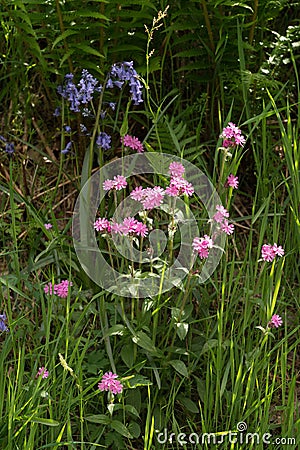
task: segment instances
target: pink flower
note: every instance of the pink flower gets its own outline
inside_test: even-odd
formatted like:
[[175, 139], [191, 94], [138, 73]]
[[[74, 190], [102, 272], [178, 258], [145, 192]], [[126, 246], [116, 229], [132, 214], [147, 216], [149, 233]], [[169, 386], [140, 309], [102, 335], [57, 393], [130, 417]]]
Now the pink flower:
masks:
[[69, 286], [72, 286], [73, 284], [74, 283], [67, 281], [69, 280], [64, 280], [57, 284], [55, 286], [55, 293], [61, 298], [65, 298], [68, 296], [68, 292]]
[[217, 205], [216, 208], [217, 211], [221, 213], [219, 214], [222, 214], [223, 217], [227, 217], [227, 218], [229, 217], [229, 213], [226, 208], [225, 208], [221, 205]]
[[106, 372], [103, 376], [101, 380], [102, 381], [98, 383], [98, 389], [101, 391], [109, 391], [113, 393], [114, 394], [122, 393], [123, 389], [123, 386], [119, 380], [116, 380], [117, 377], [118, 379], [118, 375], [111, 372]]
[[52, 224], [50, 223], [46, 223], [45, 222], [44, 227], [48, 230], [52, 228]]
[[276, 255], [282, 257], [284, 254], [284, 248], [283, 250], [282, 246], [277, 246], [277, 245], [275, 242], [273, 245], [273, 250]]
[[229, 224], [228, 220], [224, 219], [222, 224], [221, 225], [221, 230], [227, 234], [227, 235], [231, 235], [234, 231], [234, 226], [233, 224]]
[[52, 295], [54, 291], [55, 294], [55, 289], [53, 289], [52, 283], [49, 282], [44, 288], [44, 292], [47, 294]]
[[244, 136], [242, 135], [235, 135], [234, 140], [235, 138], [235, 143], [236, 145], [240, 145], [243, 146], [245, 144], [246, 140]]
[[275, 316], [274, 314], [268, 324], [269, 327], [273, 328], [277, 328], [283, 324], [283, 320], [282, 319], [279, 315], [275, 314]]
[[232, 146], [232, 141], [228, 139], [224, 139], [223, 142], [223, 147], [227, 148]]
[[116, 190], [120, 190], [126, 187], [127, 186], [127, 182], [125, 177], [121, 175], [117, 175], [119, 176], [114, 176], [114, 180], [113, 178], [114, 183], [114, 187]]
[[223, 141], [223, 145], [225, 148], [232, 147], [237, 146], [235, 145], [240, 145], [242, 146], [246, 141], [245, 137], [241, 134], [241, 130], [233, 123], [229, 122], [227, 127], [224, 128], [220, 136], [220, 137], [224, 139]]
[[272, 262], [275, 257], [276, 256], [274, 250], [273, 251], [273, 246], [269, 244], [266, 244], [262, 246], [261, 254], [264, 261]]
[[94, 228], [98, 231], [103, 231], [107, 230], [109, 232], [111, 227], [109, 221], [105, 218], [98, 218], [94, 223]]
[[123, 235], [127, 235], [135, 231], [135, 227], [136, 227], [137, 220], [131, 217], [126, 217], [128, 218], [124, 218], [122, 226]]
[[234, 136], [235, 135], [240, 134], [241, 132], [241, 131], [233, 122], [229, 122], [228, 125], [229, 128], [230, 126], [230, 129]]
[[183, 193], [189, 196], [193, 195], [194, 191], [194, 186], [193, 188], [192, 184], [187, 182], [183, 188], [182, 189]]
[[194, 238], [192, 245], [195, 252], [196, 251], [197, 252], [201, 259], [207, 258], [209, 254], [209, 249], [213, 247], [213, 242], [211, 238], [207, 235], [203, 235], [205, 236], [200, 238], [198, 237]]
[[180, 177], [184, 174], [185, 170], [184, 166], [180, 163], [176, 162], [172, 162], [169, 167], [169, 171], [171, 175], [171, 176], [176, 177]]
[[146, 210], [149, 210], [160, 206], [163, 201], [164, 194], [166, 193], [164, 191], [161, 187], [157, 186], [153, 187], [155, 188], [148, 188], [144, 189], [144, 198], [142, 198], [141, 202]]
[[135, 234], [138, 236], [142, 236], [144, 237], [148, 234], [148, 230], [147, 226], [133, 218], [134, 217], [128, 217], [124, 219], [122, 223], [113, 222], [111, 225], [111, 229], [113, 233], [119, 234], [124, 236]]
[[49, 295], [55, 294], [62, 298], [66, 298], [68, 295], [68, 287], [73, 285], [73, 283], [68, 281], [69, 280], [64, 280], [57, 284], [52, 285], [52, 283], [48, 283], [44, 288], [44, 292], [47, 294], [51, 294]]
[[214, 220], [218, 223], [222, 224], [224, 220], [224, 219], [229, 217], [229, 212], [221, 205], [217, 205], [216, 208], [217, 211], [213, 217], [213, 221]]
[[106, 191], [108, 191], [114, 188], [114, 181], [109, 179], [108, 179], [103, 182], [103, 189]]
[[227, 188], [228, 186], [236, 189], [237, 189], [239, 184], [238, 177], [236, 177], [232, 174], [230, 174], [227, 179], [227, 181], [225, 185]]
[[127, 182], [125, 177], [121, 175], [117, 175], [119, 176], [114, 176], [114, 179], [112, 180], [108, 179], [103, 182], [103, 189], [106, 191], [113, 189], [120, 190], [126, 187], [127, 186]]
[[137, 150], [138, 153], [140, 153], [144, 152], [143, 144], [141, 143], [139, 139], [133, 136], [131, 136], [127, 134], [123, 137], [125, 138], [121, 138], [121, 141], [125, 147], [129, 147], [133, 149], [133, 150]]
[[179, 190], [177, 186], [175, 185], [171, 185], [169, 186], [165, 189], [165, 193], [169, 196], [174, 197], [179, 196]]
[[162, 188], [158, 186], [154, 186], [153, 188], [149, 188], [143, 189], [142, 187], [138, 187], [136, 188], [130, 193], [130, 197], [137, 201], [141, 202], [145, 209], [149, 210], [159, 206], [163, 202], [163, 198], [165, 194], [165, 192]]
[[167, 195], [171, 196], [175, 196], [185, 194], [189, 196], [190, 196], [194, 193], [194, 189], [191, 183], [190, 183], [186, 180], [180, 176], [172, 176], [171, 180], [170, 181], [170, 185], [166, 190]]
[[137, 222], [135, 226], [135, 233], [139, 236], [145, 237], [148, 233], [148, 229], [146, 225], [141, 222], [137, 221]]
[[133, 199], [137, 201], [141, 201], [144, 197], [144, 188], [143, 190], [142, 186], [137, 186], [132, 192], [131, 190], [130, 197]]
[[42, 376], [43, 379], [48, 378], [49, 374], [48, 370], [44, 367], [40, 367], [36, 375], [36, 379], [37, 378], [40, 376]]
[[217, 212], [213, 215], [213, 220], [219, 224], [218, 228], [222, 230], [221, 231], [226, 233], [227, 235], [231, 235], [234, 231], [234, 226], [233, 224], [229, 224], [229, 222], [227, 219], [229, 216], [229, 212], [221, 205], [217, 205], [216, 208]]
[[111, 232], [117, 234], [123, 235], [123, 228], [122, 224], [116, 222], [112, 222], [111, 225]]
[[273, 261], [276, 255], [282, 257], [284, 254], [284, 248], [283, 250], [282, 246], [277, 246], [276, 242], [272, 245], [268, 244], [265, 244], [262, 246], [261, 255], [264, 261], [271, 262]]

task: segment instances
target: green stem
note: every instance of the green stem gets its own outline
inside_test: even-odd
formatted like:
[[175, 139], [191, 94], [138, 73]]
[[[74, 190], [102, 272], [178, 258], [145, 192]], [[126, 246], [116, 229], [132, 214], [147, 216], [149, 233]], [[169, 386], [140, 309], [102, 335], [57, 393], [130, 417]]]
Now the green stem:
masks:
[[[179, 323], [186, 304], [187, 299], [189, 294], [189, 289], [192, 276], [192, 270], [190, 270], [185, 288], [185, 290], [183, 298], [181, 303], [181, 307], [177, 318], [177, 323]], [[175, 345], [174, 344], [176, 337], [177, 331], [175, 328], [175, 331], [173, 335], [171, 344], [169, 345], [167, 346], [171, 348]], [[170, 325], [166, 338], [166, 344], [172, 327]], [[167, 359], [169, 359], [171, 355], [171, 354], [170, 350], [167, 356]], [[178, 305], [179, 301], [177, 304]]]
[[213, 35], [211, 26], [208, 12], [206, 2], [207, 1], [203, 0], [201, 2], [202, 5], [205, 22], [209, 38], [211, 52], [215, 53], [215, 48]]
[[13, 254], [14, 270], [18, 278], [19, 278], [20, 274], [20, 269], [18, 255], [18, 246], [17, 235], [16, 226], [15, 203], [14, 199], [13, 178], [13, 158], [11, 157], [9, 162], [10, 180], [9, 184], [10, 196], [11, 219], [11, 230], [14, 249], [13, 250]]
[[105, 305], [105, 299], [103, 295], [100, 299], [100, 316], [101, 330], [104, 337], [104, 341], [107, 353], [111, 366], [113, 372], [116, 373], [116, 367], [114, 361], [113, 354], [110, 341], [109, 336], [106, 336], [107, 331], [109, 327]]
[[[60, 2], [61, 1], [57, 0], [54, 2], [56, 3], [56, 7], [57, 15], [59, 23], [61, 33], [62, 35], [65, 31], [64, 22], [63, 24], [63, 19], [60, 7]], [[71, 57], [70, 56], [67, 58], [69, 67], [71, 73], [73, 73], [73, 66]], [[65, 38], [64, 37], [63, 41], [66, 54], [68, 54], [69, 51], [67, 42]]]

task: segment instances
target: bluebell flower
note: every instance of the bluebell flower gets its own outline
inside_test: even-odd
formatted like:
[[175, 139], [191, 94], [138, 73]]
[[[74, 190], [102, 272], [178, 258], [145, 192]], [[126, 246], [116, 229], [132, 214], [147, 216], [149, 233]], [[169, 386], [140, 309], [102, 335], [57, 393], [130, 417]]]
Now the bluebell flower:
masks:
[[8, 155], [12, 155], [15, 151], [15, 148], [13, 143], [7, 143], [5, 146], [5, 151]]
[[111, 136], [104, 132], [100, 132], [96, 141], [96, 145], [99, 147], [104, 148], [102, 149], [107, 150], [111, 148]]
[[111, 102], [110, 101], [109, 106], [112, 110], [113, 111], [115, 111], [116, 105], [116, 103], [115, 102]]
[[70, 150], [72, 145], [72, 141], [71, 141], [69, 142], [68, 142], [65, 148], [66, 149], [61, 150], [62, 155], [63, 154], [67, 154]]
[[138, 75], [136, 71], [133, 67], [133, 62], [126, 62], [114, 64], [111, 69], [109, 75], [109, 79], [107, 83], [107, 87], [111, 88], [115, 86], [121, 89], [125, 81], [129, 82], [130, 91], [131, 93], [132, 99], [135, 105], [139, 104], [139, 103], [143, 102], [142, 95], [142, 85], [138, 78]]
[[77, 88], [73, 82], [73, 74], [67, 74], [65, 77], [65, 87], [63, 88], [62, 86], [58, 86], [57, 90], [60, 95], [64, 98], [70, 102], [70, 110], [76, 112], [80, 112], [79, 105], [80, 107], [79, 93]]
[[106, 85], [107, 88], [113, 88], [114, 86], [113, 82], [111, 78], [109, 78]]
[[118, 81], [114, 81], [114, 85], [120, 89], [122, 89], [124, 82]]
[[70, 126], [66, 125], [68, 126], [65, 126], [65, 130], [68, 134], [69, 133], [72, 131]]
[[91, 75], [86, 69], [83, 69], [82, 73], [82, 77], [79, 82], [78, 87], [79, 85], [79, 93], [78, 91], [80, 103], [85, 104], [91, 101], [92, 101], [94, 92], [96, 87], [98, 83], [98, 80]]
[[132, 95], [132, 99], [133, 99], [135, 105], [136, 105], [143, 102], [142, 95], [142, 85], [139, 81], [138, 79], [132, 78], [131, 77], [130, 84], [130, 91]]
[[6, 139], [1, 135], [0, 134], [0, 139], [2, 142], [6, 142]]
[[6, 325], [5, 322], [7, 319], [5, 313], [1, 315], [0, 316], [0, 332], [9, 331], [9, 329]]
[[55, 110], [53, 114], [53, 116], [58, 117], [59, 117], [61, 112], [61, 108], [60, 107], [56, 107], [58, 108], [55, 108]]
[[70, 81], [68, 80], [72, 81], [74, 77], [75, 76], [71, 73], [65, 75], [65, 80]]
[[74, 76], [72, 73], [65, 75], [65, 82], [64, 86], [59, 86], [57, 90], [60, 95], [64, 98], [70, 102], [70, 110], [76, 112], [80, 112], [79, 105], [85, 105], [93, 100], [93, 96], [94, 92], [101, 92], [103, 86], [99, 85], [97, 88], [98, 80], [91, 75], [86, 69], [83, 69], [81, 78], [77, 86], [75, 85], [74, 81]]
[[80, 129], [81, 133], [86, 134], [84, 135], [88, 135], [91, 133], [88, 133], [88, 129], [87, 128], [84, 124], [80, 124]]

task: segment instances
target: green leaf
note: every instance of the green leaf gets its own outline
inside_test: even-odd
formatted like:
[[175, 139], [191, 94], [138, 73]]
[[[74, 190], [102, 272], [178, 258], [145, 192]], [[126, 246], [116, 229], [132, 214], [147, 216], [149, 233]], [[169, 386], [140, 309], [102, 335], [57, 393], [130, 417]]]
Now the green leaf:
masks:
[[131, 421], [128, 427], [128, 428], [133, 436], [133, 437], [137, 439], [140, 435], [141, 433], [141, 429], [138, 423]]
[[124, 345], [121, 350], [121, 358], [128, 368], [132, 368], [134, 364], [134, 353], [133, 349], [134, 347], [133, 343], [129, 343], [129, 344]]
[[212, 349], [213, 348], [218, 346], [218, 340], [216, 339], [211, 339], [209, 340], [203, 345], [201, 353], [202, 354]]
[[110, 418], [103, 414], [97, 414], [99, 415], [94, 415], [86, 416], [85, 419], [89, 422], [101, 424], [108, 425], [110, 422]]
[[176, 323], [176, 327], [177, 329], [176, 331], [179, 338], [181, 340], [185, 339], [186, 336], [188, 332], [189, 326], [189, 324], [187, 323], [179, 322], [181, 323]]
[[77, 15], [80, 17], [89, 17], [98, 19], [103, 20], [109, 21], [109, 18], [106, 16], [98, 12], [96, 12], [89, 10], [77, 10]]
[[138, 331], [132, 338], [132, 341], [139, 346], [145, 350], [151, 353], [158, 353], [158, 351], [147, 334], [142, 331]]
[[97, 50], [86, 44], [80, 43], [81, 44], [72, 45], [78, 50], [80, 50], [84, 52], [85, 53], [90, 54], [96, 56], [100, 58], [104, 58], [104, 55], [102, 54]]
[[[152, 382], [148, 379], [145, 377], [141, 375], [134, 375], [125, 380], [128, 387], [131, 388], [135, 388], [141, 386], [147, 386], [152, 385]], [[123, 379], [122, 382], [123, 384]]]
[[181, 404], [189, 411], [195, 414], [199, 413], [199, 409], [196, 403], [189, 398], [181, 396], [178, 399]]
[[189, 376], [187, 368], [184, 362], [180, 360], [173, 360], [169, 361], [169, 363], [178, 373], [186, 377], [188, 377]]
[[139, 417], [139, 414], [135, 407], [132, 405], [125, 405], [125, 410], [132, 414], [133, 415], [137, 417]]
[[108, 331], [104, 333], [103, 338], [104, 339], [109, 336], [118, 335], [123, 335], [126, 328], [125, 326], [120, 324], [115, 324], [117, 325], [114, 325], [107, 330]]
[[132, 439], [133, 437], [127, 428], [121, 422], [117, 420], [113, 420], [111, 423], [111, 427], [116, 431], [123, 436], [127, 438]]
[[54, 426], [59, 426], [60, 424], [59, 422], [53, 419], [42, 418], [38, 417], [35, 417], [30, 420], [30, 421], [34, 423], [37, 423], [49, 426], [56, 427]]
[[69, 30], [65, 30], [61, 35], [56, 38], [52, 45], [52, 51], [54, 48], [60, 41], [65, 40], [68, 36], [75, 35], [79, 33], [79, 31], [72, 30], [68, 29]]

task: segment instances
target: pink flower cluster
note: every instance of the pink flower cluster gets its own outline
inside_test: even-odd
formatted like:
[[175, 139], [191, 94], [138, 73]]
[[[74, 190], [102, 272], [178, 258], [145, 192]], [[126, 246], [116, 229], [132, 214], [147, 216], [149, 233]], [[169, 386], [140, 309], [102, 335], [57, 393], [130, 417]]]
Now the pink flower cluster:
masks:
[[237, 189], [239, 184], [238, 177], [236, 177], [232, 174], [230, 174], [227, 179], [225, 186], [226, 187], [231, 187], [235, 189]]
[[94, 228], [98, 231], [106, 231], [109, 233], [111, 232], [125, 236], [135, 234], [135, 235], [145, 237], [148, 233], [148, 229], [146, 225], [132, 217], [124, 218], [122, 223], [118, 223], [114, 221], [110, 222], [105, 218], [98, 218], [94, 224]]
[[144, 207], [145, 210], [150, 210], [154, 208], [159, 207], [163, 201], [163, 199], [165, 194], [164, 189], [158, 186], [154, 186], [153, 188], [145, 188], [145, 189], [140, 186], [138, 187], [137, 187], [130, 193], [130, 197], [135, 200], [141, 202]]
[[185, 170], [184, 166], [180, 163], [176, 162], [171, 162], [169, 166], [169, 171], [172, 177], [182, 177], [183, 173], [184, 175]]
[[44, 226], [46, 230], [48, 230], [52, 228], [52, 224], [50, 223], [45, 223]]
[[229, 147], [233, 147], [237, 145], [239, 145], [243, 146], [246, 141], [245, 137], [241, 134], [241, 130], [233, 123], [229, 122], [227, 127], [224, 128], [219, 138], [223, 138], [223, 147], [227, 148]]
[[170, 175], [171, 173], [170, 185], [166, 188], [165, 193], [170, 196], [173, 197], [179, 196], [185, 194], [190, 196], [194, 193], [194, 189], [191, 183], [184, 179], [183, 176], [185, 169], [181, 163], [174, 162], [170, 164], [169, 169]]
[[116, 175], [118, 176], [114, 176], [114, 177], [112, 180], [108, 179], [103, 182], [103, 189], [106, 191], [108, 191], [112, 189], [119, 190], [120, 190], [126, 187], [127, 186], [127, 182], [125, 177], [121, 175]]
[[284, 248], [283, 250], [282, 246], [278, 246], [275, 242], [273, 245], [267, 244], [266, 244], [262, 246], [261, 255], [264, 261], [271, 262], [273, 261], [276, 256], [282, 257], [284, 254]]
[[184, 179], [183, 176], [185, 169], [181, 163], [174, 162], [169, 165], [169, 171], [171, 175], [170, 184], [165, 190], [159, 186], [155, 186], [152, 188], [145, 188], [145, 189], [140, 186], [136, 187], [130, 194], [130, 197], [135, 200], [141, 202], [145, 210], [150, 210], [161, 205], [165, 194], [174, 197], [179, 196], [185, 194], [190, 196], [194, 193], [194, 189], [191, 183]]
[[94, 223], [94, 227], [97, 231], [101, 232], [102, 231], [107, 231], [109, 234], [111, 231], [111, 225], [107, 218], [98, 218]]
[[98, 389], [101, 391], [109, 391], [113, 393], [114, 394], [118, 394], [122, 393], [123, 389], [123, 386], [120, 381], [115, 378], [118, 378], [118, 375], [111, 372], [106, 372], [103, 376], [101, 380], [102, 381], [98, 383]]
[[137, 138], [133, 136], [131, 136], [127, 134], [122, 138], [121, 136], [121, 141], [125, 147], [129, 147], [134, 150], [135, 150], [139, 153], [145, 152], [144, 151], [144, 150], [142, 142]]
[[40, 375], [44, 379], [48, 378], [49, 374], [48, 370], [43, 366], [44, 367], [40, 367], [36, 375], [36, 377], [37, 379]]
[[231, 235], [234, 231], [234, 226], [233, 224], [229, 224], [229, 222], [227, 219], [229, 216], [229, 212], [221, 205], [217, 205], [216, 208], [217, 211], [213, 217], [213, 221], [214, 220], [219, 224], [222, 231], [226, 233], [227, 235]]
[[145, 237], [148, 233], [148, 229], [146, 225], [132, 217], [126, 217], [128, 218], [124, 218], [123, 223], [112, 222], [111, 225], [111, 231], [114, 233], [119, 234], [125, 236], [132, 234], [137, 234], [135, 235]]
[[60, 282], [60, 283], [52, 285], [52, 283], [48, 283], [44, 288], [44, 292], [51, 295], [54, 294], [61, 298], [66, 298], [68, 295], [68, 290], [70, 285], [71, 287], [73, 283], [68, 281], [69, 280], [64, 280]]
[[211, 238], [207, 235], [203, 235], [205, 236], [200, 238], [198, 237], [194, 238], [192, 245], [195, 252], [197, 252], [201, 259], [207, 258], [209, 254], [209, 249], [213, 247], [213, 242]]
[[279, 315], [275, 314], [274, 314], [271, 319], [268, 323], [268, 327], [275, 328], [277, 328], [283, 324], [283, 320], [282, 319]]

